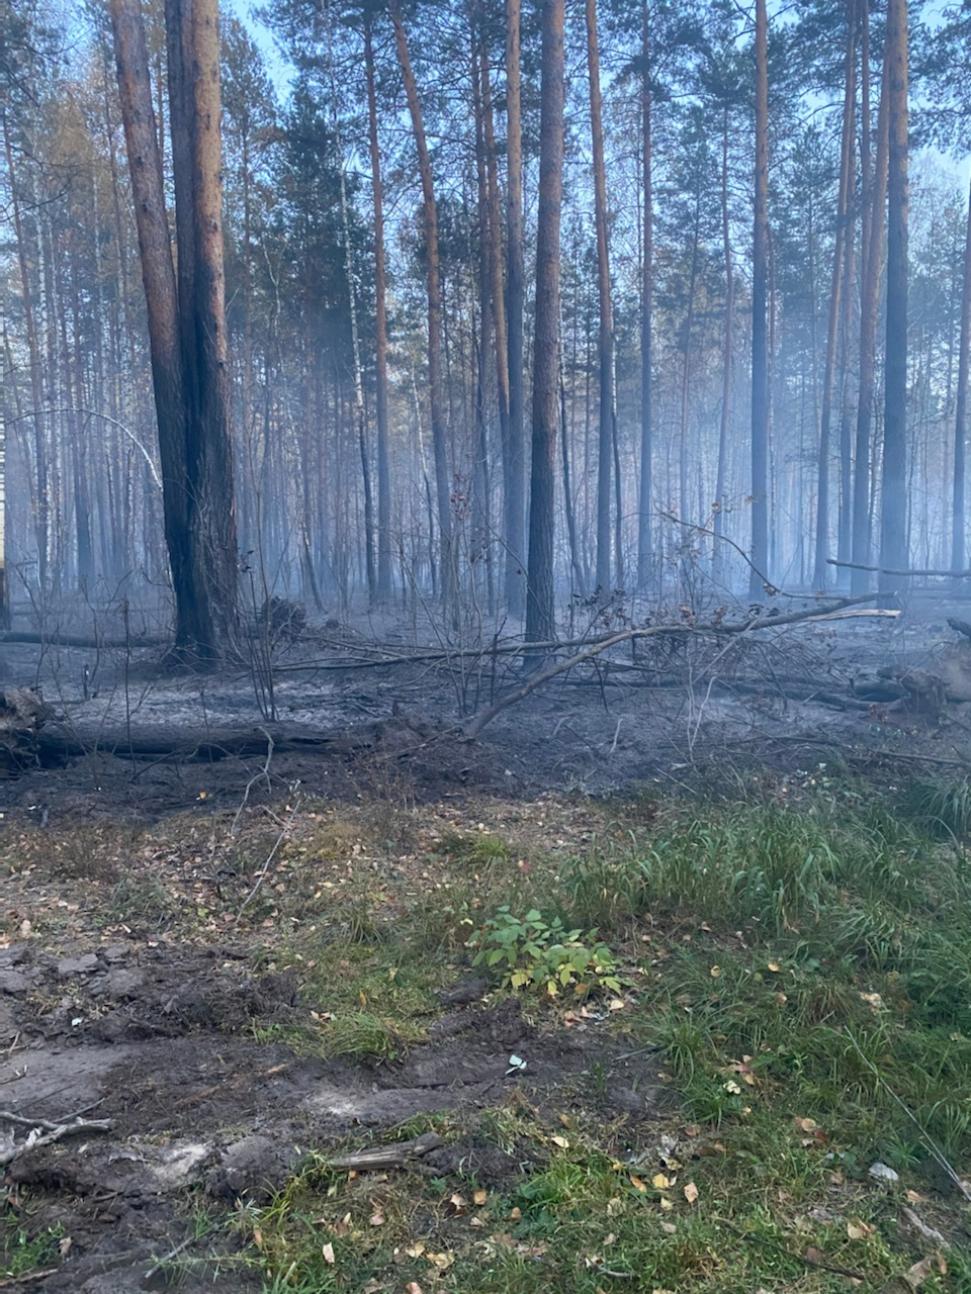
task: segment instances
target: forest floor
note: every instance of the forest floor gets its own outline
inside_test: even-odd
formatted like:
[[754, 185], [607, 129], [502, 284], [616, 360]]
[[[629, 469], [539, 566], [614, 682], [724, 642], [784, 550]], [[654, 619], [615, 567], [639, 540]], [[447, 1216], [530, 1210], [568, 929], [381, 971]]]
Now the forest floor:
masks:
[[[98, 752], [1, 783], [0, 1160], [9, 1160], [0, 1230], [0, 1288], [120, 1294], [138, 1290], [504, 1294], [685, 1291], [971, 1291], [971, 878], [964, 842], [971, 834], [968, 730], [956, 706], [941, 723], [784, 700], [572, 687], [536, 693], [470, 743], [454, 732], [454, 679], [409, 665], [407, 675], [280, 673], [277, 708], [293, 721], [329, 727], [387, 718], [387, 733], [357, 755], [320, 753], [175, 764], [129, 761]], [[136, 724], [259, 722], [250, 679], [160, 680], [128, 656], [92, 682], [94, 653], [4, 648], [8, 681], [36, 675], [77, 725], [108, 724], [120, 703]], [[849, 662], [925, 656], [948, 632], [928, 618], [901, 626], [814, 627], [786, 649], [838, 672]], [[18, 1154], [28, 1129], [3, 1115], [62, 1126], [73, 1118], [109, 1123]], [[353, 1154], [389, 1145], [405, 1149], [367, 1168]], [[415, 716], [404, 745], [395, 709]]]

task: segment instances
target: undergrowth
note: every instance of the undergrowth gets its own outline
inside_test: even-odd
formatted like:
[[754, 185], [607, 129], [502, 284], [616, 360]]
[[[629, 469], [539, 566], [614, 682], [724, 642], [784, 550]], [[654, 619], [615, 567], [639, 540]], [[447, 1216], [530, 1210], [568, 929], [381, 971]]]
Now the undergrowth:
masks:
[[[438, 988], [466, 972], [472, 931], [495, 953], [515, 913], [539, 910], [545, 928], [575, 934], [621, 977], [622, 1009], [601, 1012], [604, 1037], [632, 1051], [657, 1048], [661, 1083], [675, 1095], [678, 1113], [644, 1125], [606, 1126], [597, 1110], [558, 1112], [555, 1091], [535, 1107], [519, 1094], [476, 1116], [441, 1125], [444, 1135], [500, 1144], [521, 1168], [497, 1185], [453, 1178], [330, 1173], [312, 1160], [268, 1208], [239, 1215], [267, 1294], [433, 1289], [451, 1294], [598, 1294], [609, 1289], [737, 1294], [790, 1290], [814, 1294], [847, 1289], [847, 1271], [863, 1290], [971, 1291], [969, 1215], [953, 1180], [971, 1171], [971, 879], [955, 802], [943, 834], [944, 807], [890, 811], [855, 794], [840, 802], [831, 794], [790, 807], [777, 802], [653, 805], [650, 820], [595, 842], [573, 859], [534, 853], [522, 868], [515, 848], [449, 846], [437, 862], [436, 887], [393, 897], [363, 938], [300, 947], [306, 992], [329, 1008], [309, 1032], [320, 1051], [388, 1061], [421, 1036]], [[509, 982], [530, 939], [542, 963], [543, 944], [517, 919]], [[944, 1245], [914, 1232], [905, 1207], [945, 1235]], [[563, 1006], [538, 1007], [544, 1027], [561, 1028]]]

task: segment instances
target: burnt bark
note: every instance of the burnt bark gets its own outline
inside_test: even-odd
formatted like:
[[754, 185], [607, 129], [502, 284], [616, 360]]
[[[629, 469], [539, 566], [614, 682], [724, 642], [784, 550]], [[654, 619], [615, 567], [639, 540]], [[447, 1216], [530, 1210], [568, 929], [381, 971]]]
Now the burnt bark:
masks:
[[539, 194], [537, 228], [536, 284], [528, 575], [526, 613], [526, 638], [530, 641], [550, 640], [555, 635], [553, 559], [554, 521], [554, 459], [559, 410], [560, 238], [564, 145], [564, 0], [544, 0], [542, 15], [542, 60]]

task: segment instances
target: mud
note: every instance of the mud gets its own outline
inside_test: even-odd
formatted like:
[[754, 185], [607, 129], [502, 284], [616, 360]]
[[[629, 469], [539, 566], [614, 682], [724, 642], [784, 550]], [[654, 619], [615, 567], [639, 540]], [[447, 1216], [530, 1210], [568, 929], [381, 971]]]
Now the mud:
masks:
[[[0, 996], [14, 1040], [0, 1062], [2, 1104], [15, 1113], [58, 1121], [72, 1115], [111, 1120], [110, 1132], [73, 1137], [15, 1159], [6, 1173], [10, 1191], [29, 1190], [32, 1228], [59, 1224], [72, 1241], [64, 1266], [33, 1287], [79, 1294], [118, 1294], [161, 1287], [156, 1261], [189, 1238], [187, 1204], [195, 1193], [223, 1208], [243, 1200], [265, 1201], [309, 1150], [324, 1150], [352, 1136], [377, 1142], [415, 1115], [493, 1107], [519, 1094], [541, 1108], [554, 1091], [558, 1110], [595, 1104], [608, 1118], [624, 1113], [633, 1131], [653, 1117], [660, 1099], [656, 1075], [649, 1064], [619, 1059], [610, 1084], [592, 1087], [590, 1065], [610, 1065], [614, 1051], [591, 1029], [568, 1034], [542, 1031], [527, 1021], [513, 1000], [490, 1009], [477, 1002], [455, 1008], [431, 1023], [427, 1040], [394, 1065], [372, 1067], [297, 1055], [286, 1046], [260, 1044], [247, 1032], [250, 1025], [289, 1020], [299, 1009], [299, 988], [288, 975], [259, 975], [223, 949], [106, 945], [55, 958], [22, 943], [0, 951]], [[468, 1138], [432, 1153], [427, 1170], [496, 1182], [529, 1169], [531, 1156], [504, 1153]], [[205, 1275], [183, 1276], [179, 1289], [245, 1290], [259, 1287], [234, 1266], [223, 1235], [218, 1250], [199, 1245]], [[525, 1070], [509, 1070], [513, 1053], [526, 1061]], [[220, 1261], [230, 1268], [223, 1278], [215, 1274]]]

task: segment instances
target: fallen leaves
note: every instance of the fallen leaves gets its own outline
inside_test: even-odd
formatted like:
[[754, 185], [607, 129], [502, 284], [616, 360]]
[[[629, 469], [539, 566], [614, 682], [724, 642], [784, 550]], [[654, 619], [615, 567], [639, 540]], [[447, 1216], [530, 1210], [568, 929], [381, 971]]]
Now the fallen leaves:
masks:
[[693, 1181], [686, 1183], [683, 1189], [683, 1194], [685, 1199], [689, 1205], [694, 1205], [697, 1201], [699, 1197], [699, 1191], [697, 1185]]
[[859, 1241], [866, 1238], [874, 1233], [875, 1228], [871, 1225], [859, 1220], [848, 1220], [846, 1226], [847, 1235], [850, 1240]]

